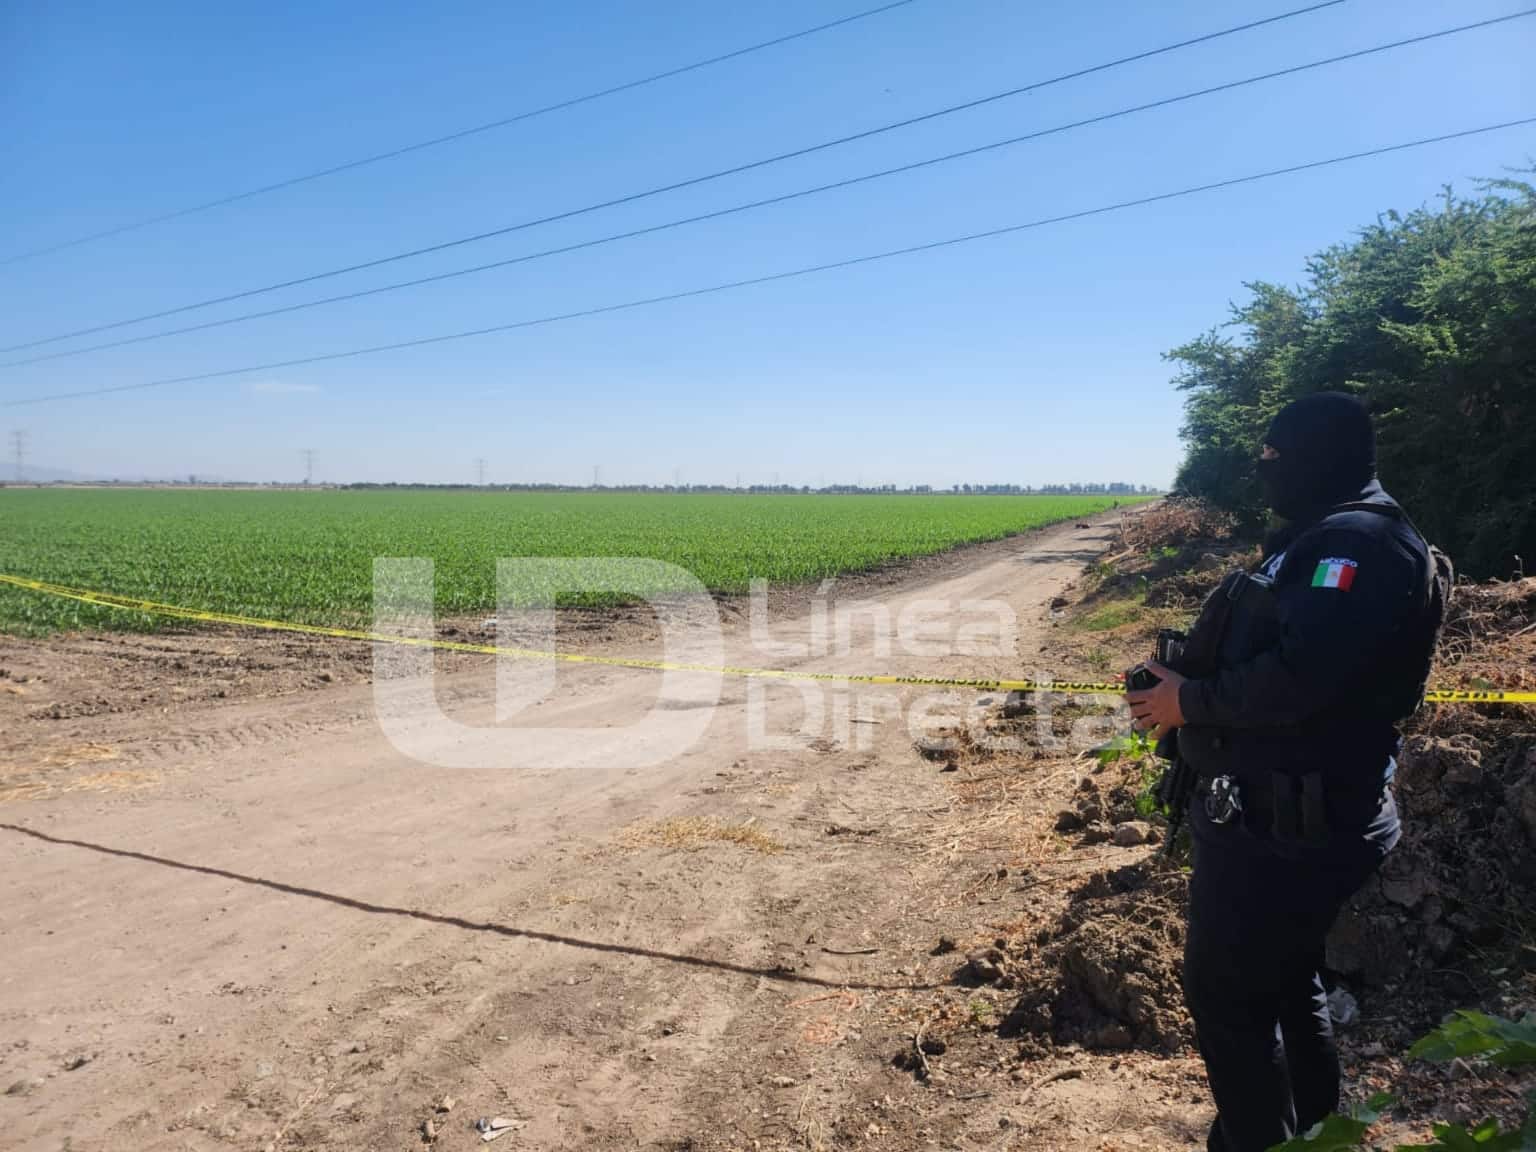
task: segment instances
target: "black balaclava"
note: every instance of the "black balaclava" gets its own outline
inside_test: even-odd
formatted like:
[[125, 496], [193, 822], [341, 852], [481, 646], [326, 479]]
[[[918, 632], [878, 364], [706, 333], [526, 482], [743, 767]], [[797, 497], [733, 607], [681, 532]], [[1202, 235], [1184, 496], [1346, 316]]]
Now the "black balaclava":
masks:
[[1310, 519], [1333, 505], [1358, 498], [1362, 488], [1376, 476], [1375, 434], [1368, 411], [1358, 399], [1344, 393], [1324, 392], [1303, 396], [1284, 407], [1272, 420], [1263, 442], [1280, 453], [1277, 459], [1258, 461], [1258, 472], [1269, 506], [1282, 518], [1292, 521]]

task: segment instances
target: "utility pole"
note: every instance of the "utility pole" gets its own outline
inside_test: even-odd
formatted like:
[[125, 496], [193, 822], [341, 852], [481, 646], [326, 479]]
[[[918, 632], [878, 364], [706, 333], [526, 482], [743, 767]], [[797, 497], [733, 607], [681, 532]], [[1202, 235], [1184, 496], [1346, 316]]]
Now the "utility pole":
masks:
[[14, 453], [16, 479], [18, 483], [25, 482], [25, 463], [28, 438], [28, 432], [24, 429], [17, 429], [12, 432], [11, 437]]
[[485, 484], [486, 460], [482, 457], [475, 460], [477, 478], [477, 485], [483, 487]]
[[312, 483], [313, 477], [315, 450], [307, 448], [301, 452], [305, 462], [305, 472], [304, 485], [309, 487]]

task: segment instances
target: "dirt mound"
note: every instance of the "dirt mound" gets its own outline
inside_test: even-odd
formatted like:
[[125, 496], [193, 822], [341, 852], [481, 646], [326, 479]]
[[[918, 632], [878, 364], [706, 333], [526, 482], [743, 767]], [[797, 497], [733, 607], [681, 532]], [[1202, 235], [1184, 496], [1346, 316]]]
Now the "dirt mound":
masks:
[[[1054, 830], [1064, 834], [1081, 833], [1078, 843], [1088, 845], [1111, 842], [1128, 847], [1152, 841], [1161, 836], [1162, 820], [1139, 808], [1142, 793], [1151, 783], [1140, 760], [1099, 766], [1093, 775], [1084, 777], [1079, 781], [1069, 804], [1058, 811]], [[1159, 763], [1151, 771], [1161, 770]]]
[[1486, 742], [1465, 732], [1447, 737], [1418, 734], [1407, 737], [1399, 758], [1396, 794], [1403, 821], [1404, 838], [1377, 875], [1348, 903], [1329, 940], [1328, 964], [1338, 972], [1376, 986], [1425, 976], [1450, 965], [1459, 954], [1475, 948], [1484, 954], [1477, 969], [1498, 968], [1486, 954], [1515, 946], [1513, 927], [1532, 905], [1536, 879], [1536, 741], [1522, 737]]
[[[1521, 580], [1480, 585], [1458, 585], [1452, 597], [1436, 660], [1434, 681], [1435, 685], [1524, 690], [1536, 688], [1536, 577]], [[1489, 709], [1459, 708], [1429, 709], [1417, 716], [1410, 729], [1443, 734], [1448, 731], [1471, 731], [1484, 738], [1505, 736], [1515, 729], [1531, 733], [1536, 710], [1529, 707]]]
[[1118, 1049], [1141, 1047], [1173, 1053], [1193, 1042], [1192, 1024], [1184, 1008], [1180, 981], [1187, 903], [1187, 878], [1178, 870], [1151, 862], [1098, 873], [1074, 892], [1057, 922], [1040, 929], [1033, 939], [991, 951], [1001, 954], [996, 966], [1022, 993], [1001, 1028], [1002, 1035], [1020, 1037], [1026, 1055], [1034, 1055], [1053, 1044], [1079, 1044], [1092, 1048]]
[[1474, 656], [1486, 649], [1503, 645], [1512, 634], [1529, 625], [1536, 610], [1536, 576], [1515, 581], [1457, 585], [1452, 597], [1439, 656], [1441, 663], [1456, 663], [1468, 655]]
[[1149, 607], [1185, 608], [1199, 605], [1219, 584], [1226, 571], [1238, 566], [1238, 560], [1207, 552], [1201, 559], [1207, 564], [1206, 568], [1173, 573], [1147, 590], [1144, 602]]
[[[1522, 953], [1520, 926], [1536, 903], [1536, 709], [1526, 706], [1442, 705], [1423, 708], [1410, 722], [1398, 763], [1395, 792], [1403, 822], [1403, 840], [1375, 878], [1346, 907], [1329, 942], [1329, 966], [1372, 985], [1405, 982], [1414, 986], [1454, 967], [1460, 955], [1475, 949], [1479, 961], [1465, 968], [1483, 980], [1491, 969], [1529, 967], [1531, 957]], [[1437, 685], [1526, 689], [1536, 686], [1536, 578], [1456, 587], [1432, 679]]]
[[1129, 598], [1151, 609], [1170, 609], [1193, 614], [1226, 572], [1252, 563], [1258, 555], [1249, 542], [1236, 535], [1232, 519], [1202, 502], [1169, 498], [1144, 512], [1125, 518], [1111, 546], [1109, 555], [1089, 572], [1082, 603], [1092, 605]]
[[1184, 497], [1168, 496], [1143, 512], [1125, 519], [1116, 541], [1117, 546], [1135, 550], [1177, 548], [1200, 543], [1230, 543], [1234, 538], [1236, 524], [1233, 517], [1200, 500]]

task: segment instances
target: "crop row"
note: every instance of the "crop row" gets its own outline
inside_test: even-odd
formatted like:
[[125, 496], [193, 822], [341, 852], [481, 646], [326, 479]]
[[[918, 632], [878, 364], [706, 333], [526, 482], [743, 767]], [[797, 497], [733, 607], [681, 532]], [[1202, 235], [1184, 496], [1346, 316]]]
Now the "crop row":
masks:
[[[437, 610], [444, 615], [484, 611], [495, 605], [498, 557], [655, 557], [685, 568], [714, 592], [742, 593], [754, 577], [777, 583], [811, 581], [1023, 531], [1045, 523], [1089, 514], [1111, 505], [1109, 496], [859, 496], [594, 493], [205, 491], [0, 489], [0, 572], [198, 608], [306, 622], [362, 624], [371, 616], [373, 560], [385, 556], [423, 556], [435, 560]], [[0, 587], [0, 630], [30, 632], [89, 627], [148, 628], [153, 620]], [[598, 604], [609, 597], [591, 594], [562, 598]]]

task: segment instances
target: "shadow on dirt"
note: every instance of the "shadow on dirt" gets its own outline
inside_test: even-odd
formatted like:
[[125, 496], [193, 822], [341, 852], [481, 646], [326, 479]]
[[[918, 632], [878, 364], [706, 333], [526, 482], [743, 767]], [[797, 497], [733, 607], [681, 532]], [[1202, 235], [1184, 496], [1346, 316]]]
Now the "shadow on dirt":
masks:
[[0, 822], [0, 829], [54, 845], [67, 846], [198, 874], [213, 876], [290, 895], [321, 901], [362, 912], [408, 918], [456, 929], [538, 941], [598, 952], [624, 954], [693, 967], [712, 969], [783, 982], [831, 988], [876, 991], [923, 991], [937, 989], [941, 984], [880, 984], [802, 975], [780, 967], [757, 967], [639, 947], [578, 938], [420, 910], [389, 906], [215, 867], [185, 862], [136, 851], [53, 835], [21, 825]]

